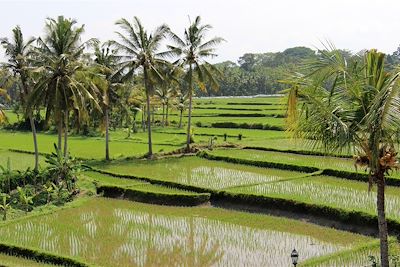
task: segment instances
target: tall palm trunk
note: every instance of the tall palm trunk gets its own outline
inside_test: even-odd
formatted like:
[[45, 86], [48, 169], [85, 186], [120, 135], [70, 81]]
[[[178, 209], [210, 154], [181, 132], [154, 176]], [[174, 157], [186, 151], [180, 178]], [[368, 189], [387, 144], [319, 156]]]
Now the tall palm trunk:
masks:
[[39, 156], [37, 140], [36, 128], [32, 114], [32, 112], [29, 113], [29, 118], [32, 134], [34, 146], [35, 160], [34, 170], [37, 171], [38, 169], [39, 160]]
[[65, 118], [64, 119], [64, 150], [64, 156], [65, 158], [68, 154], [68, 133], [69, 113], [70, 112], [66, 111], [64, 113]]
[[190, 152], [191, 130], [191, 122], [192, 104], [192, 67], [190, 64], [189, 71], [189, 92], [188, 90], [189, 96], [189, 102], [188, 119], [187, 134], [187, 138], [186, 151], [189, 152]]
[[152, 149], [152, 145], [151, 126], [151, 122], [150, 95], [150, 90], [147, 72], [147, 70], [145, 67], [144, 72], [144, 80], [146, 93], [147, 113], [147, 121], [148, 141], [148, 153], [147, 157], [150, 159], [151, 159], [153, 155]]
[[145, 132], [146, 128], [145, 121], [146, 105], [143, 105], [142, 111], [141, 114], [142, 116], [141, 121], [143, 132]]
[[[37, 133], [36, 128], [33, 117], [33, 113], [32, 110], [29, 110], [28, 117], [30, 123], [33, 140], [34, 148], [35, 161], [34, 166], [34, 170], [38, 172], [39, 158], [39, 154], [37, 140]], [[27, 98], [29, 94], [27, 83], [27, 80], [25, 75], [21, 73], [21, 79], [23, 87], [24, 97], [20, 100], [22, 100], [22, 106], [26, 106], [25, 98]]]
[[137, 132], [137, 128], [136, 123], [137, 112], [134, 113], [133, 122], [133, 132], [136, 133]]
[[385, 179], [383, 171], [379, 170], [377, 177], [377, 204], [378, 222], [380, 245], [381, 267], [389, 267], [389, 261], [388, 257], [389, 253], [388, 248], [388, 231], [386, 218], [385, 211]]
[[180, 128], [182, 128], [182, 123], [183, 111], [181, 108], [180, 113], [179, 129]]
[[154, 124], [155, 122], [155, 108], [153, 105], [151, 114], [152, 120], [151, 122]]
[[77, 134], [80, 134], [81, 130], [81, 122], [79, 117], [79, 113], [78, 110], [74, 110], [76, 121], [76, 126], [75, 124], [76, 128]]
[[162, 127], [164, 127], [165, 123], [165, 105], [166, 104], [162, 103]]
[[166, 103], [166, 114], [165, 125], [168, 126], [169, 125], [168, 118], [168, 114], [169, 110], [168, 105], [168, 100]]
[[57, 128], [58, 134], [58, 141], [57, 146], [58, 150], [61, 150], [62, 148], [62, 135], [63, 125], [62, 116], [60, 115], [58, 119], [58, 130]]
[[107, 160], [111, 159], [109, 157], [109, 111], [107, 107], [105, 109], [105, 142], [105, 159]]

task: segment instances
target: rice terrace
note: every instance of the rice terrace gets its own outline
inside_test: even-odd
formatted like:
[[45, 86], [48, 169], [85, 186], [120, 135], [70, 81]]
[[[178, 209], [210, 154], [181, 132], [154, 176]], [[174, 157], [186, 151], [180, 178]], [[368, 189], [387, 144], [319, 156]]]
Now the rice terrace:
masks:
[[[106, 0], [14, 1], [0, 1], [5, 16], [0, 31], [0, 266], [97, 266], [101, 267], [150, 266], [176, 266], [191, 267], [220, 266], [323, 267], [400, 266], [400, 166], [398, 154], [400, 141], [400, 47], [387, 50], [388, 44], [397, 45], [400, 41], [386, 36], [400, 4], [391, 0], [368, 4], [358, 0], [331, 0], [313, 5], [290, 0], [271, 3], [232, 0], [229, 13], [224, 5], [207, 0], [201, 3], [172, 1], [110, 1]], [[318, 12], [331, 16], [340, 15], [343, 7], [355, 13], [346, 20], [348, 29], [343, 29], [344, 23], [323, 21], [310, 24], [307, 19], [318, 19]], [[338, 48], [329, 39], [312, 48], [301, 45], [310, 43], [309, 35], [318, 37], [324, 25], [324, 35], [336, 37], [343, 48]], [[362, 31], [355, 21], [366, 20], [356, 12], [373, 15]], [[376, 26], [386, 24], [379, 37], [375, 36]], [[287, 11], [288, 23], [275, 16]], [[384, 5], [388, 14], [374, 14]], [[264, 13], [269, 7], [275, 10], [267, 19]], [[295, 30], [284, 23], [298, 24]], [[284, 3], [292, 7], [289, 12]]]

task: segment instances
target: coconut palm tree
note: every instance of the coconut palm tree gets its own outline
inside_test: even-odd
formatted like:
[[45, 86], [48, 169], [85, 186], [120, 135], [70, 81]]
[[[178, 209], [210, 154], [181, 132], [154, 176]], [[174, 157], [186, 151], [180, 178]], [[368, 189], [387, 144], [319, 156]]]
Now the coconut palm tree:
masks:
[[161, 44], [169, 30], [168, 26], [164, 24], [155, 29], [153, 33], [148, 33], [143, 26], [139, 18], [134, 17], [132, 24], [127, 20], [123, 18], [117, 21], [116, 24], [121, 28], [122, 32], [116, 32], [120, 40], [119, 42], [113, 42], [116, 47], [120, 52], [120, 57], [122, 61], [121, 65], [121, 69], [125, 70], [125, 79], [131, 78], [137, 69], [140, 69], [143, 75], [144, 88], [146, 93], [147, 113], [148, 145], [148, 158], [152, 158], [153, 154], [152, 149], [151, 122], [151, 110], [150, 99], [153, 93], [153, 89], [156, 82], [163, 79], [158, 69], [160, 65], [165, 65], [168, 63], [163, 59], [166, 54], [158, 52]]
[[81, 60], [84, 49], [92, 40], [84, 43], [79, 42], [84, 30], [84, 26], [76, 27], [76, 20], [68, 19], [60, 16], [56, 19], [47, 18], [45, 26], [45, 37], [36, 39], [38, 46], [33, 52], [33, 59], [34, 65], [38, 67], [35, 71], [40, 73], [41, 77], [37, 82], [29, 98], [29, 106], [37, 106], [44, 105], [46, 108], [46, 119], [53, 115], [54, 120], [57, 124], [58, 136], [58, 148], [61, 149], [62, 143], [62, 134], [64, 129], [64, 154], [67, 155], [68, 151], [68, 133], [69, 113], [72, 109], [77, 110], [79, 114], [84, 114], [87, 100], [91, 100], [99, 108], [95, 99], [96, 93], [92, 87], [87, 87], [82, 80], [85, 80], [85, 66]]
[[385, 175], [392, 169], [397, 167], [396, 150], [397, 135], [400, 124], [398, 113], [400, 109], [399, 82], [400, 73], [389, 73], [385, 71], [385, 55], [375, 50], [366, 52], [364, 57], [348, 62], [333, 46], [319, 52], [318, 60], [307, 63], [308, 75], [300, 76], [292, 81], [293, 85], [289, 92], [289, 106], [288, 113], [290, 128], [297, 137], [303, 138], [316, 147], [322, 147], [329, 151], [349, 151], [356, 154], [356, 164], [367, 167], [370, 175], [370, 188], [374, 182], [377, 186], [377, 208], [381, 257], [381, 266], [389, 267], [388, 256], [388, 232], [385, 213]]
[[155, 95], [159, 98], [162, 106], [162, 126], [169, 126], [169, 119], [168, 119], [170, 103], [171, 98], [175, 96], [178, 89], [179, 83], [180, 85], [180, 80], [179, 80], [182, 76], [182, 69], [178, 67], [174, 66], [166, 66], [160, 69], [161, 74], [162, 72], [163, 80], [155, 91]]
[[102, 45], [96, 44], [94, 54], [98, 72], [104, 75], [106, 84], [103, 91], [101, 98], [102, 98], [101, 104], [104, 117], [105, 135], [105, 156], [106, 160], [110, 160], [109, 153], [109, 112], [111, 108], [112, 100], [112, 95], [115, 95], [115, 90], [121, 77], [121, 73], [118, 71], [117, 64], [119, 59], [116, 55], [116, 51], [111, 48], [111, 42], [107, 42]]
[[[5, 112], [3, 110], [3, 106], [4, 105], [0, 104], [0, 124], [3, 124], [1, 123], [7, 122], [7, 118]], [[9, 100], [9, 97], [6, 90], [1, 88], [0, 89], [0, 97], [2, 97], [6, 99], [7, 100]]]
[[10, 70], [14, 75], [18, 77], [18, 84], [20, 88], [20, 103], [24, 108], [26, 112], [25, 113], [29, 120], [31, 128], [33, 140], [35, 156], [35, 161], [34, 170], [38, 171], [39, 157], [38, 147], [37, 143], [36, 128], [33, 117], [33, 112], [34, 108], [32, 106], [26, 105], [27, 99], [32, 91], [32, 87], [33, 83], [29, 71], [29, 55], [32, 50], [32, 44], [35, 40], [34, 38], [30, 38], [25, 42], [20, 26], [16, 26], [12, 31], [13, 32], [12, 39], [10, 41], [6, 38], [2, 38], [0, 41], [3, 46], [5, 50], [5, 54], [9, 61], [3, 65]]
[[196, 81], [201, 90], [206, 90], [205, 83], [209, 82], [214, 89], [218, 88], [218, 83], [215, 75], [221, 72], [211, 64], [206, 61], [206, 59], [216, 57], [216, 46], [225, 40], [219, 37], [215, 37], [207, 41], [205, 40], [207, 31], [208, 31], [213, 27], [207, 24], [203, 25], [201, 23], [201, 19], [198, 15], [195, 20], [184, 32], [184, 38], [182, 39], [174, 33], [170, 32], [170, 36], [175, 45], [168, 45], [170, 55], [180, 57], [176, 64], [183, 67], [186, 71], [184, 78], [188, 88], [189, 107], [187, 133], [187, 140], [186, 151], [190, 151], [191, 120], [192, 106], [192, 99], [194, 91], [194, 82]]
[[177, 127], [182, 128], [182, 121], [183, 113], [187, 106], [187, 95], [181, 92], [178, 92], [176, 97], [176, 101], [175, 106], [177, 110], [179, 110], [180, 113], [179, 126]]

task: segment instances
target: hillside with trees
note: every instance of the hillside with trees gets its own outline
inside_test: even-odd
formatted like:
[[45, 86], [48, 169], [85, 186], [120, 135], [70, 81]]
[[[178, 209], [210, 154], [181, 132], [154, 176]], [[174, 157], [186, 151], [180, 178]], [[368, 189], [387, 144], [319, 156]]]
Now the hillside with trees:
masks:
[[[206, 92], [198, 90], [197, 94], [200, 96], [244, 96], [262, 94], [274, 94], [279, 93], [286, 86], [279, 81], [286, 79], [290, 73], [301, 71], [302, 66], [306, 63], [313, 60], [317, 57], [318, 52], [307, 47], [300, 46], [286, 49], [282, 52], [250, 53], [246, 53], [238, 59], [237, 63], [232, 61], [227, 61], [216, 64], [223, 76], [220, 82], [220, 86], [218, 91], [210, 90]], [[396, 51], [387, 56], [387, 66], [390, 70], [400, 63], [400, 46]], [[365, 51], [354, 53], [348, 50], [339, 50], [347, 60], [351, 60], [355, 57], [359, 57], [363, 55]]]

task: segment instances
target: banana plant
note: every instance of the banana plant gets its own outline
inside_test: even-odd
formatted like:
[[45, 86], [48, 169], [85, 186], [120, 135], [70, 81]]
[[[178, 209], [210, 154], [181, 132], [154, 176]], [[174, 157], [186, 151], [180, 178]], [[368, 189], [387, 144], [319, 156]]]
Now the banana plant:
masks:
[[77, 179], [76, 174], [80, 169], [80, 164], [73, 158], [68, 155], [65, 156], [58, 147], [54, 143], [55, 151], [50, 155], [46, 156], [46, 162], [49, 166], [48, 165], [47, 171], [50, 177], [53, 177], [55, 183], [66, 182], [67, 188], [71, 193], [75, 188], [75, 184]]
[[[11, 178], [12, 174], [11, 163], [10, 159], [8, 156], [6, 166], [4, 166], [0, 165], [0, 172], [1, 176], [3, 176], [7, 182], [8, 192], [12, 191], [11, 190]], [[4, 190], [4, 185], [3, 183], [3, 189], [1, 190]]]
[[53, 183], [52, 183], [48, 185], [43, 185], [43, 188], [47, 195], [47, 204], [50, 203], [51, 199], [51, 197], [57, 186]]
[[30, 196], [27, 190], [18, 186], [17, 189], [20, 203], [24, 206], [26, 214], [29, 210], [29, 208], [33, 203], [33, 196]]
[[3, 221], [6, 221], [7, 217], [7, 212], [12, 209], [11, 204], [8, 200], [10, 199], [10, 196], [7, 194], [2, 194], [2, 201], [0, 205], [0, 209], [2, 210], [3, 214]]

